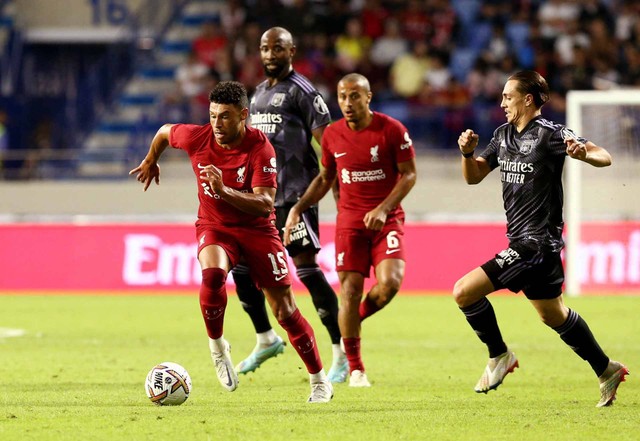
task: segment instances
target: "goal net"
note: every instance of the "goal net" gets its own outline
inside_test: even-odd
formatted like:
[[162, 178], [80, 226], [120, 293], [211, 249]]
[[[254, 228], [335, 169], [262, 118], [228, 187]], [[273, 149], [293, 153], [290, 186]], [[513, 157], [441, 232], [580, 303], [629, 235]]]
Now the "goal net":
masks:
[[610, 91], [571, 91], [567, 96], [567, 126], [577, 134], [607, 149], [612, 154], [612, 166], [604, 168], [596, 168], [582, 162], [567, 158], [565, 174], [566, 254], [566, 291], [568, 295], [579, 295], [581, 291], [581, 283], [587, 276], [589, 253], [585, 252], [581, 239], [581, 231], [586, 222], [609, 221], [640, 220], [640, 90], [631, 89]]

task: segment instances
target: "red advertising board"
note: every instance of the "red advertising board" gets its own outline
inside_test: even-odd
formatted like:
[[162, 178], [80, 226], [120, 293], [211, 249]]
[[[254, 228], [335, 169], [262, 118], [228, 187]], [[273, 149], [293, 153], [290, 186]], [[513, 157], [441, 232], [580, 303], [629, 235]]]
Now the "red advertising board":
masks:
[[[99, 290], [132, 291], [197, 290], [200, 282], [200, 271], [195, 255], [196, 245], [193, 225], [182, 224], [116, 224], [110, 225], [10, 224], [0, 226], [0, 291], [74, 291]], [[504, 223], [477, 224], [416, 223], [407, 225], [405, 234], [407, 265], [403, 291], [412, 292], [424, 291], [449, 292], [459, 277], [487, 260], [507, 245]], [[588, 224], [583, 228], [580, 255], [581, 280], [584, 291], [593, 293], [640, 292], [640, 222], [617, 222]], [[323, 224], [321, 228], [322, 250], [319, 256], [319, 262], [329, 281], [336, 287], [338, 281], [334, 263], [333, 224]], [[294, 272], [294, 291], [306, 291]]]

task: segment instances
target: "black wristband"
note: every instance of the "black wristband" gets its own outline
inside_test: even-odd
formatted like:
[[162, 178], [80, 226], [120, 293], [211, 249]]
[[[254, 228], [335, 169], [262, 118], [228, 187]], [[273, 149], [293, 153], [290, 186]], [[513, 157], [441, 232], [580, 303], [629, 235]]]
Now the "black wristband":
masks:
[[475, 149], [470, 152], [466, 153], [462, 152], [461, 153], [464, 158], [470, 158], [474, 155]]

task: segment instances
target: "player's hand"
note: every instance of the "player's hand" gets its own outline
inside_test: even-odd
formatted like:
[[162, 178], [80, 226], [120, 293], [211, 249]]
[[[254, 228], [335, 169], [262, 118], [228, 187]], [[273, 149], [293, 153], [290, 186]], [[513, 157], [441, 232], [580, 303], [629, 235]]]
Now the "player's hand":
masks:
[[587, 156], [587, 150], [585, 145], [574, 138], [566, 138], [565, 143], [567, 147], [566, 150], [567, 154], [572, 158], [580, 160], [585, 160]]
[[287, 246], [292, 243], [291, 234], [292, 230], [295, 226], [299, 224], [300, 220], [300, 215], [294, 206], [289, 212], [285, 224], [283, 228], [283, 245]]
[[129, 172], [129, 176], [137, 173], [136, 180], [144, 184], [143, 190], [146, 191], [150, 185], [152, 181], [155, 181], [158, 186], [160, 182], [160, 166], [156, 163], [150, 163], [146, 159], [141, 162], [139, 166], [133, 169]]
[[459, 148], [462, 153], [469, 153], [473, 151], [477, 147], [479, 140], [479, 135], [474, 133], [472, 129], [468, 129], [461, 133], [458, 139], [458, 144]]
[[365, 228], [376, 231], [381, 231], [384, 226], [386, 222], [387, 217], [387, 213], [377, 207], [365, 214], [363, 219], [365, 226]]
[[203, 180], [208, 181], [215, 193], [219, 194], [223, 191], [224, 186], [222, 178], [222, 171], [213, 165], [209, 164], [200, 170], [200, 179]]

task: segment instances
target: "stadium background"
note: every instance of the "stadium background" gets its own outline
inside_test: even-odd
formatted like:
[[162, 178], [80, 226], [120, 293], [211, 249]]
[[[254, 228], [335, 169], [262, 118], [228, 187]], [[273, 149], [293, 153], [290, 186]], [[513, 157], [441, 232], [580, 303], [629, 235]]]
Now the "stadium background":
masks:
[[[160, 122], [206, 119], [201, 90], [194, 93], [176, 80], [177, 71], [188, 68], [188, 52], [209, 31], [207, 48], [220, 48], [195, 87], [200, 89], [218, 79], [237, 78], [251, 87], [263, 77], [256, 48], [261, 31], [277, 23], [292, 30], [300, 50], [293, 65], [317, 84], [329, 102], [334, 118], [340, 115], [333, 98], [336, 79], [344, 72], [359, 71], [371, 78], [375, 96], [373, 107], [401, 119], [409, 128], [418, 152], [419, 182], [404, 204], [416, 242], [407, 275], [408, 289], [442, 291], [461, 274], [486, 259], [505, 242], [498, 173], [491, 174], [481, 186], [467, 187], [461, 178], [455, 141], [462, 128], [473, 127], [487, 142], [493, 129], [505, 120], [498, 105], [502, 84], [509, 73], [520, 68], [533, 68], [546, 75], [555, 92], [543, 114], [561, 122], [566, 119], [566, 93], [570, 90], [600, 90], [629, 88], [633, 94], [640, 83], [640, 7], [632, 1], [401, 1], [363, 2], [324, 1], [68, 0], [63, 8], [47, 0], [0, 0], [0, 152], [2, 160], [0, 195], [1, 290], [48, 289], [172, 289], [197, 287], [197, 274], [181, 284], [175, 256], [165, 265], [173, 277], [147, 278], [143, 284], [126, 284], [126, 251], [113, 255], [99, 250], [125, 250], [126, 236], [133, 233], [157, 237], [162, 243], [190, 245], [196, 206], [193, 178], [186, 159], [172, 151], [163, 162], [162, 186], [146, 193], [125, 173], [139, 162]], [[640, 150], [635, 139], [614, 153], [614, 167], [584, 177], [584, 219], [593, 223], [583, 239], [591, 253], [583, 277], [591, 292], [635, 292], [640, 288], [640, 202], [634, 177]], [[410, 65], [423, 70], [413, 90], [402, 89], [411, 79], [401, 75], [415, 70], [393, 64], [422, 43], [426, 43], [427, 55]], [[448, 262], [439, 269], [447, 275], [436, 283], [424, 275], [433, 262]], [[329, 197], [321, 205], [322, 218], [330, 230], [335, 209]], [[159, 262], [152, 248], [137, 272], [149, 275], [142, 266]], [[116, 282], [90, 270], [110, 266]], [[124, 228], [113, 237], [105, 233], [106, 226]], [[322, 263], [328, 272], [332, 270], [329, 257]], [[606, 138], [592, 140], [608, 147]], [[637, 114], [632, 114], [631, 123], [638, 126]], [[323, 235], [330, 251], [330, 234]]]

